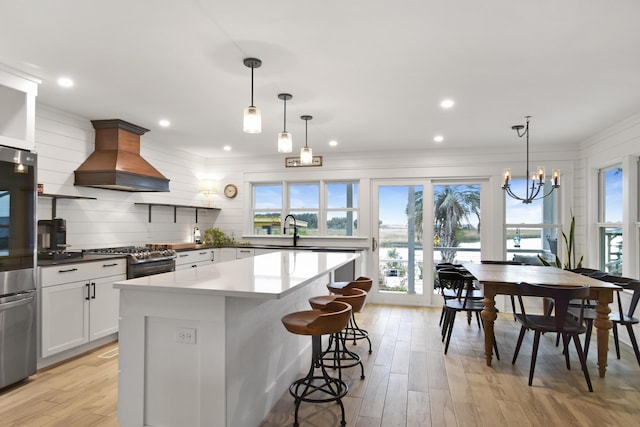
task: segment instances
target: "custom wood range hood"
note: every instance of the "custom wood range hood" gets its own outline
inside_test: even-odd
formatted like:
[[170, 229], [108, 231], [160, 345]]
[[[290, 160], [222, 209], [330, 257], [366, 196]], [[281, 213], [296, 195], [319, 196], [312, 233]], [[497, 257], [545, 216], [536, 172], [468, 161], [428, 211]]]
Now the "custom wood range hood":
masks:
[[134, 192], [169, 192], [169, 180], [164, 176], [140, 155], [140, 136], [149, 131], [149, 130], [119, 119], [111, 119], [109, 120], [92, 120], [91, 122], [95, 130], [95, 150], [75, 172], [75, 185]]

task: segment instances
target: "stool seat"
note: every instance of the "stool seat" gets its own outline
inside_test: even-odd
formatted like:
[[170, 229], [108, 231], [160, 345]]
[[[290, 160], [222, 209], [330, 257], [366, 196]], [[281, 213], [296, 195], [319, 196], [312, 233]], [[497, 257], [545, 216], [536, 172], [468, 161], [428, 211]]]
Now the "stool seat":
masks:
[[342, 294], [344, 289], [355, 288], [361, 289], [368, 293], [371, 291], [372, 285], [372, 279], [362, 276], [352, 281], [346, 282], [332, 282], [327, 285], [328, 290], [333, 293]]
[[288, 331], [295, 334], [317, 336], [330, 334], [340, 332], [347, 324], [351, 315], [351, 306], [347, 303], [331, 301], [320, 309], [309, 310], [291, 313], [286, 315], [281, 319], [283, 324]]

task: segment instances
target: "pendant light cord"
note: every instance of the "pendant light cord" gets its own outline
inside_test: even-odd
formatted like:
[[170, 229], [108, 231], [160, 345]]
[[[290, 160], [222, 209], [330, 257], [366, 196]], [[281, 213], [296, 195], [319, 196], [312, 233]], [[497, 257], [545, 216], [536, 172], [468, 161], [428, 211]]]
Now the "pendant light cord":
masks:
[[286, 133], [286, 102], [287, 100], [285, 96], [284, 99], [284, 119], [283, 132]]
[[254, 107], [254, 95], [253, 97], [254, 91], [254, 68], [253, 66], [249, 67], [251, 68], [251, 107]]

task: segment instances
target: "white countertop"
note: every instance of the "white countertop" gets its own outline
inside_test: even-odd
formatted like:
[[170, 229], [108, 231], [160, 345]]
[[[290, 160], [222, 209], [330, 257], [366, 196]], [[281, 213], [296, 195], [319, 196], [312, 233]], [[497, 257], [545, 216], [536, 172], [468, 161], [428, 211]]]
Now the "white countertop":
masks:
[[176, 271], [116, 282], [114, 288], [128, 290], [172, 292], [208, 295], [276, 299], [283, 297], [297, 287], [305, 285], [320, 276], [338, 268], [359, 257], [357, 253], [290, 251], [289, 251], [278, 251], [262, 255]]

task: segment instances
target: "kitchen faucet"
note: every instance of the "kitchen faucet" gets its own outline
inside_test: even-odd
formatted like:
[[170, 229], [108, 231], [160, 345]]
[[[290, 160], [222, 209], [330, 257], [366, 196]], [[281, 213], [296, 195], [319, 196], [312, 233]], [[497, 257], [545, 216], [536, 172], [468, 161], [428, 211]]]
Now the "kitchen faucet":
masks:
[[297, 241], [299, 238], [296, 222], [296, 218], [293, 215], [289, 214], [284, 218], [284, 221], [283, 234], [286, 235], [287, 229], [288, 220], [289, 218], [293, 219], [293, 247], [297, 246]]

